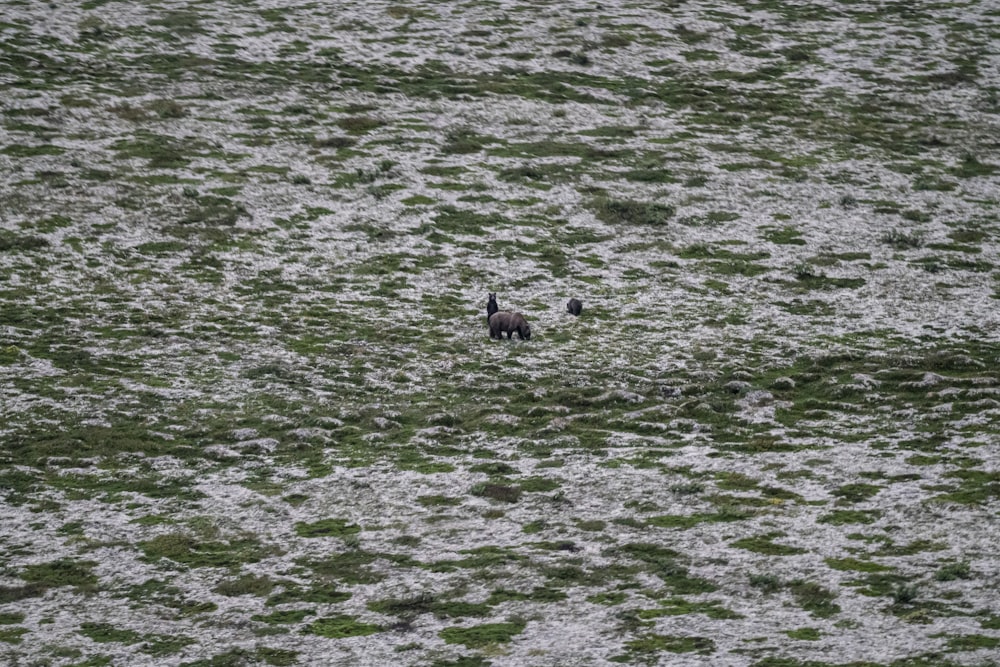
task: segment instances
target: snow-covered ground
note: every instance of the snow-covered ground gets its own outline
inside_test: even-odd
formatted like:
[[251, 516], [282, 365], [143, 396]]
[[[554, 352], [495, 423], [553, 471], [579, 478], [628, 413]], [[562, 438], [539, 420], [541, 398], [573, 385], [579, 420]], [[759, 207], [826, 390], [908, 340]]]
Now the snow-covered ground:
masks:
[[[19, 665], [489, 665], [991, 665], [1000, 656], [998, 281], [998, 15], [991, 3], [849, 2], [126, 3], [101, 0], [56, 5], [28, 0], [0, 11], [0, 660]], [[531, 341], [490, 341], [484, 319], [487, 292], [531, 321]], [[565, 312], [570, 296], [585, 303], [579, 319]]]

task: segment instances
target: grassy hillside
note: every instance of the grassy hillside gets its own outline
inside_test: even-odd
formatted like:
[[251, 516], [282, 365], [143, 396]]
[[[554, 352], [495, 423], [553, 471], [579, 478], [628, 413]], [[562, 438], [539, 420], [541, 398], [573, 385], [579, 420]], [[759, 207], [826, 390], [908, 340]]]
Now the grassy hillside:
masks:
[[[1000, 12], [980, 2], [340, 2], [336, 3], [43, 1], [6, 2], [0, 25], [0, 660], [19, 665], [702, 665], [744, 667], [990, 665], [1000, 649], [1000, 580], [995, 532], [1000, 508], [1000, 316], [1000, 96]], [[531, 341], [490, 340], [484, 318], [487, 292], [531, 321]], [[580, 318], [565, 312], [570, 296], [583, 300]]]

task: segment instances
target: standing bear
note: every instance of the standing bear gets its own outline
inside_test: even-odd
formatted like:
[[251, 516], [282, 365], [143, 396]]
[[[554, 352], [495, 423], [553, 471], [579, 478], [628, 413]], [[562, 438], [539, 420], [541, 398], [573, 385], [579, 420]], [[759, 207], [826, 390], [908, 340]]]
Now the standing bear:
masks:
[[575, 316], [579, 316], [582, 311], [582, 303], [579, 299], [571, 298], [567, 304], [567, 311], [571, 314]]
[[486, 312], [487, 324], [491, 316], [499, 310], [498, 305], [496, 301], [496, 293], [488, 293], [488, 300], [486, 308]]

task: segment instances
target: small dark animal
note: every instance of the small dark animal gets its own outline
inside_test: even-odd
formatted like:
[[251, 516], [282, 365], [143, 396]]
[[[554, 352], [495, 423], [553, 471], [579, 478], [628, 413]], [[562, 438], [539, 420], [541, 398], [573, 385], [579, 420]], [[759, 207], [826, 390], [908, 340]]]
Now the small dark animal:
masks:
[[530, 339], [531, 334], [529, 325], [522, 314], [503, 311], [492, 314], [489, 319], [490, 337], [500, 339], [502, 338], [502, 333], [506, 332], [508, 340], [512, 338], [513, 333], [517, 333], [522, 340]]
[[488, 293], [488, 302], [486, 308], [487, 315], [486, 315], [488, 324], [491, 316], [499, 310], [496, 300], [496, 293]]
[[575, 298], [571, 298], [567, 304], [567, 311], [575, 316], [579, 316], [582, 311], [582, 302]]

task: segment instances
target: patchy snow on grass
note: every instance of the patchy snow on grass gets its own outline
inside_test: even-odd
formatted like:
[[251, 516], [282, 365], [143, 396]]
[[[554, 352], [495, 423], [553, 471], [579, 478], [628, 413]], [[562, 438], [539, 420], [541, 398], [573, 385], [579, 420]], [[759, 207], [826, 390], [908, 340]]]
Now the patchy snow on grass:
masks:
[[[973, 3], [522, 3], [195, 3], [173, 0], [152, 5], [96, 1], [56, 7], [33, 1], [9, 7], [0, 26], [0, 123], [0, 660], [13, 664], [688, 665], [991, 665], [998, 645], [996, 520], [998, 496], [998, 235], [997, 71], [990, 6]], [[486, 293], [529, 318], [532, 340], [490, 340], [485, 320]], [[565, 312], [570, 296], [584, 302], [579, 318]]]

